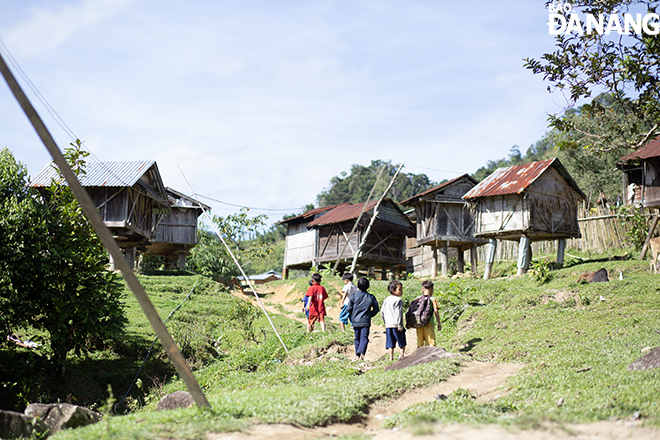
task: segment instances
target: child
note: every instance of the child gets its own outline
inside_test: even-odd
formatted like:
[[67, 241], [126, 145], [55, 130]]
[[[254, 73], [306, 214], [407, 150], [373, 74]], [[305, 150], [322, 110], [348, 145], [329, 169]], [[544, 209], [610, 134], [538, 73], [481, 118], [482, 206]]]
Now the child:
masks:
[[388, 290], [391, 295], [386, 298], [382, 305], [382, 316], [386, 330], [386, 350], [389, 350], [390, 361], [394, 361], [394, 350], [398, 341], [401, 352], [399, 359], [403, 358], [405, 354], [405, 349], [407, 344], [405, 331], [403, 323], [402, 288], [402, 283], [393, 279], [388, 286]]
[[322, 277], [319, 273], [314, 273], [312, 276], [312, 280], [313, 284], [307, 289], [306, 297], [309, 297], [307, 302], [306, 309], [309, 312], [307, 328], [307, 332], [310, 333], [313, 331], [314, 325], [317, 320], [321, 323], [321, 331], [326, 332], [324, 319], [326, 315], [326, 311], [324, 302], [328, 297], [327, 293], [324, 287], [320, 285]]
[[379, 306], [375, 297], [367, 291], [370, 285], [369, 281], [365, 278], [359, 278], [357, 285], [359, 290], [350, 297], [347, 307], [351, 323], [354, 329], [355, 339], [355, 347], [356, 355], [358, 360], [363, 360], [367, 349], [369, 332], [372, 318], [379, 312]]
[[[417, 333], [417, 346], [421, 347], [425, 345], [430, 346], [435, 346], [436, 344], [433, 315], [426, 326], [416, 329]], [[422, 294], [430, 297], [433, 308], [433, 314], [437, 322], [437, 328], [439, 332], [442, 328], [441, 323], [439, 318], [438, 305], [436, 298], [432, 298], [434, 286], [432, 281], [427, 280], [422, 283]]]
[[347, 309], [347, 307], [350, 297], [359, 289], [352, 283], [353, 277], [352, 273], [347, 272], [343, 274], [342, 279], [345, 285], [342, 289], [342, 296], [341, 301], [342, 307], [339, 316], [340, 326], [341, 332], [345, 331], [345, 325], [348, 324], [349, 316]]

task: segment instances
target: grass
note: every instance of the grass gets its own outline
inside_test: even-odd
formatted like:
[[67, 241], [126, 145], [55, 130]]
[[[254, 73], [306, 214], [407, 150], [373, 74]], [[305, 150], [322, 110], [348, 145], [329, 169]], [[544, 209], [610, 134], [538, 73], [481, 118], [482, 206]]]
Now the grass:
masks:
[[[660, 278], [648, 275], [648, 261], [610, 260], [608, 256], [591, 256], [591, 260], [568, 259], [564, 268], [550, 272], [550, 278], [541, 282], [532, 277], [453, 280], [434, 280], [437, 296], [459, 287], [477, 300], [454, 321], [448, 320], [438, 334], [439, 345], [465, 356], [398, 371], [384, 372], [385, 359], [365, 368], [353, 363], [342, 347], [353, 345], [351, 332], [340, 333], [333, 325], [330, 332], [307, 335], [303, 324], [283, 314], [272, 318], [290, 352], [286, 353], [261, 312], [228, 294], [219, 285], [201, 277], [144, 277], [140, 278], [163, 319], [186, 297], [195, 284], [195, 291], [167, 324], [211, 403], [212, 410], [189, 409], [163, 412], [153, 411], [162, 394], [185, 388], [171, 369], [159, 345], [147, 371], [140, 376], [141, 388], [134, 387], [122, 416], [109, 417], [95, 426], [59, 433], [53, 438], [203, 438], [206, 432], [240, 430], [256, 422], [318, 426], [338, 422], [353, 422], [363, 417], [372, 403], [399, 395], [406, 390], [436, 383], [459, 371], [464, 358], [526, 364], [507, 384], [511, 392], [493, 402], [479, 402], [466, 390], [459, 390], [441, 400], [415, 405], [386, 420], [387, 427], [403, 427], [424, 434], [437, 422], [474, 424], [493, 423], [524, 428], [548, 422], [565, 423], [640, 417], [646, 425], [660, 426], [660, 370], [628, 372], [625, 367], [642, 355], [642, 348], [660, 346], [657, 319], [660, 308]], [[117, 396], [126, 391], [154, 335], [132, 296], [125, 296], [130, 323], [125, 340], [87, 359], [71, 359], [83, 387], [91, 380], [82, 371], [106, 371], [96, 381], [96, 389], [112, 384]], [[620, 269], [627, 278], [598, 284], [576, 284], [579, 274], [604, 267], [617, 277]], [[421, 280], [404, 280], [404, 302], [409, 302], [421, 292]], [[385, 281], [373, 281], [370, 290], [381, 302], [388, 294]], [[342, 282], [338, 278], [323, 277], [332, 299]], [[300, 296], [307, 288], [307, 279], [277, 282], [292, 284]], [[494, 273], [510, 273], [512, 264], [506, 263], [495, 266]], [[115, 382], [102, 383], [116, 367]], [[30, 363], [29, 352], [15, 358]], [[97, 407], [108, 397], [103, 392]], [[381, 325], [380, 315], [373, 322]]]

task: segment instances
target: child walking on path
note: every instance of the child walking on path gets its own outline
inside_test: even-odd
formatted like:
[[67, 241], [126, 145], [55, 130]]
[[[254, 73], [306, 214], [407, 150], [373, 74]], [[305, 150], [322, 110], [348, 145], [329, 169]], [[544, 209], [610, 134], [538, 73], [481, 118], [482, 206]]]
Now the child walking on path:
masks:
[[353, 327], [355, 336], [355, 351], [358, 360], [363, 360], [366, 352], [369, 340], [368, 337], [371, 324], [371, 318], [375, 316], [379, 311], [379, 306], [375, 297], [367, 291], [370, 285], [369, 281], [365, 278], [359, 278], [357, 285], [359, 290], [350, 297], [347, 307], [351, 323]]
[[312, 280], [313, 284], [307, 289], [306, 297], [309, 297], [306, 308], [309, 312], [307, 328], [307, 332], [310, 333], [313, 331], [314, 325], [317, 320], [321, 323], [321, 331], [326, 332], [324, 319], [327, 313], [324, 302], [328, 297], [327, 293], [324, 287], [320, 285], [322, 277], [319, 273], [314, 273], [312, 276]]
[[433, 307], [433, 315], [430, 320], [427, 325], [416, 329], [417, 333], [417, 347], [428, 346], [436, 346], [436, 339], [434, 325], [434, 316], [437, 323], [437, 328], [439, 332], [442, 328], [439, 316], [437, 299], [432, 297], [434, 286], [432, 281], [427, 280], [422, 283], [422, 294], [429, 296]]
[[388, 286], [388, 290], [391, 294], [383, 301], [382, 308], [382, 316], [386, 330], [386, 350], [389, 350], [389, 355], [390, 361], [394, 361], [394, 350], [398, 341], [401, 352], [399, 359], [402, 359], [405, 355], [405, 349], [407, 344], [405, 331], [403, 323], [403, 305], [401, 297], [402, 295], [402, 283], [396, 280], [391, 280]]
[[343, 274], [342, 279], [345, 285], [342, 289], [342, 297], [341, 301], [342, 307], [339, 316], [340, 326], [341, 332], [345, 331], [345, 325], [347, 325], [349, 320], [349, 315], [347, 310], [347, 306], [351, 296], [359, 289], [352, 283], [353, 277], [352, 273], [347, 272]]

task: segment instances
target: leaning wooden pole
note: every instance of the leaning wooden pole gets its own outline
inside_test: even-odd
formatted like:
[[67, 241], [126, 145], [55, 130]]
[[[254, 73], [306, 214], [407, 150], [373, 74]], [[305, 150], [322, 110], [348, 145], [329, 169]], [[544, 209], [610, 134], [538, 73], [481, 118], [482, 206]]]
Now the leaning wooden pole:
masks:
[[343, 256], [346, 249], [349, 244], [351, 239], [354, 234], [365, 211], [367, 205], [370, 200], [377, 185], [386, 166], [384, 164], [381, 168], [376, 180], [361, 210], [344, 245], [341, 250], [332, 270], [331, 276], [334, 276], [340, 261]]
[[356, 250], [355, 254], [353, 258], [350, 270], [351, 274], [354, 270], [360, 253], [365, 244], [369, 234], [372, 226], [376, 218], [378, 213], [378, 209], [381, 203], [391, 188], [394, 183], [396, 178], [404, 165], [402, 162], [392, 178], [388, 186], [374, 207], [374, 212], [369, 224], [367, 228], [360, 244]]
[[108, 228], [104, 224], [87, 192], [80, 183], [65, 159], [50, 133], [9, 69], [4, 59], [0, 53], [0, 70], [15, 97], [59, 169], [63, 175], [86, 216], [104, 245], [112, 257], [150, 322], [168, 355], [191, 394], [198, 407], [209, 407], [209, 403], [171, 336], [156, 311], [143, 288], [132, 271]]

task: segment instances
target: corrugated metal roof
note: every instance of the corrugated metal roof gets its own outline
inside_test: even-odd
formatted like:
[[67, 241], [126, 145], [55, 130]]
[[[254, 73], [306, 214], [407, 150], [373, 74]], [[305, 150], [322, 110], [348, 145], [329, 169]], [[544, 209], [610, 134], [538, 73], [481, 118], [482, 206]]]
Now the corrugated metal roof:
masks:
[[[359, 204], [349, 204], [339, 205], [332, 209], [331, 211], [309, 223], [309, 227], [326, 225], [330, 224], [339, 223], [349, 220], [356, 219], [359, 215], [365, 203], [361, 203]], [[377, 201], [370, 201], [365, 208], [365, 213], [376, 205]]]
[[479, 182], [468, 174], [464, 174], [460, 176], [443, 183], [437, 186], [427, 190], [401, 202], [400, 204], [404, 206], [417, 199], [424, 196], [434, 192], [450, 186], [454, 183], [466, 177], [475, 184]]
[[658, 137], [641, 148], [620, 158], [620, 162], [624, 163], [632, 160], [639, 159], [645, 159], [655, 157], [660, 157], [660, 137]]
[[[83, 176], [79, 176], [80, 184], [85, 187], [118, 187], [133, 186], [155, 163], [155, 161], [102, 162], [101, 161], [87, 162], [85, 168], [86, 174]], [[52, 180], [59, 180], [59, 175], [53, 167], [51, 163], [38, 172], [31, 181], [31, 186], [38, 187], [50, 186]]]
[[567, 182], [571, 186], [583, 197], [585, 197], [573, 179], [557, 158], [520, 165], [499, 168], [463, 196], [466, 199], [491, 196], [513, 194], [520, 194], [545, 172], [548, 168], [552, 167], [556, 169], [559, 173]]
[[283, 220], [277, 223], [280, 224], [285, 224], [287, 223], [305, 219], [312, 218], [318, 214], [320, 214], [330, 210], [338, 206], [346, 205], [350, 205], [348, 202], [343, 204], [338, 204], [317, 208], [312, 209], [300, 215]]

